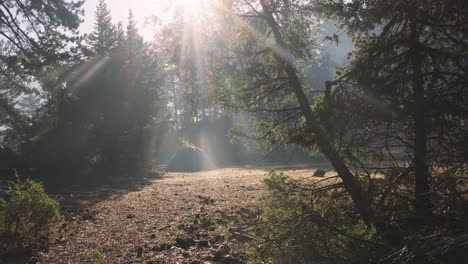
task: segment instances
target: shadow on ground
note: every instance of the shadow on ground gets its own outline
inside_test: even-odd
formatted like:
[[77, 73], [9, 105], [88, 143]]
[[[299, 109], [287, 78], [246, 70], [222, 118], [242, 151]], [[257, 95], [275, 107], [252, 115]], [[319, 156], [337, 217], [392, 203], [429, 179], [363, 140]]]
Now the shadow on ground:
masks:
[[[56, 198], [60, 202], [61, 208], [61, 213], [66, 217], [78, 216], [86, 219], [88, 214], [88, 209], [95, 204], [105, 200], [115, 199], [130, 192], [136, 192], [151, 184], [156, 180], [163, 179], [165, 173], [161, 172], [152, 172], [135, 175], [134, 177], [119, 175], [115, 173], [96, 175], [90, 175], [79, 177], [75, 176], [69, 177], [31, 177], [31, 179], [41, 182], [49, 196]], [[47, 247], [48, 241], [45, 240], [31, 245], [27, 245], [4, 252], [0, 249], [0, 263], [36, 263], [34, 256], [37, 252], [44, 251]], [[0, 184], [6, 185], [10, 182], [17, 182], [16, 176], [11, 175], [7, 177], [2, 178]], [[25, 180], [25, 177], [20, 177], [21, 180]], [[100, 175], [113, 175], [104, 177]]]
[[323, 161], [325, 162], [321, 162], [302, 164], [285, 164], [287, 165], [281, 164], [264, 164], [266, 163], [248, 165], [239, 167], [239, 168], [254, 169], [266, 170], [285, 171], [295, 170], [312, 169], [317, 169], [328, 170], [333, 167], [332, 166], [329, 162]]
[[46, 179], [48, 178], [39, 179], [44, 185], [46, 190], [49, 195], [58, 199], [62, 207], [63, 213], [75, 213], [102, 201], [110, 199], [115, 199], [130, 192], [136, 192], [151, 184], [155, 180], [161, 179], [166, 176], [164, 172], [151, 172], [149, 173], [139, 174], [135, 176], [125, 176], [114, 173], [110, 173], [103, 177], [99, 175], [92, 175], [80, 178], [76, 177], [61, 179]]

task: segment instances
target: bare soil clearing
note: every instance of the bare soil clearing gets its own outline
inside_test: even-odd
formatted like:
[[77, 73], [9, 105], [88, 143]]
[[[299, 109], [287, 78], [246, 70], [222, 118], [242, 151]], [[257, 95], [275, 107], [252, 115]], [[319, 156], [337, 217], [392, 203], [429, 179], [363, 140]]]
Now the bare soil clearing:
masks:
[[[67, 213], [63, 222], [57, 227], [56, 237], [44, 252], [40, 252], [36, 259], [40, 263], [95, 263], [91, 254], [103, 256], [107, 263], [242, 263], [246, 262], [231, 247], [231, 241], [243, 242], [250, 239], [236, 232], [235, 225], [242, 222], [238, 217], [255, 215], [258, 211], [259, 198], [264, 190], [262, 180], [271, 168], [227, 168], [210, 171], [194, 173], [168, 173], [160, 180], [151, 180], [149, 184], [139, 190], [134, 191], [88, 205], [79, 210]], [[311, 176], [315, 170], [311, 168], [274, 168], [290, 175], [303, 176]], [[65, 203], [64, 209], [76, 209], [76, 203]]]

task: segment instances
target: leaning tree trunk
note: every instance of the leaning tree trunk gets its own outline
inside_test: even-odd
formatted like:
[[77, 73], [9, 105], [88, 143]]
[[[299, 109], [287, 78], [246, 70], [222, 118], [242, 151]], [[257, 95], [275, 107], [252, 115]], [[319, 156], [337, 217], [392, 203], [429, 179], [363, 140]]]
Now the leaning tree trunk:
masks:
[[[299, 103], [301, 111], [306, 119], [306, 123], [314, 134], [318, 147], [330, 161], [343, 182], [345, 188], [350, 195], [354, 204], [363, 220], [368, 226], [372, 226], [372, 215], [370, 197], [356, 177], [351, 172], [346, 165], [343, 159], [331, 142], [322, 126], [318, 122], [314, 115], [300, 81], [295, 68], [291, 59], [283, 56], [278, 56], [279, 63], [283, 64], [295, 96]], [[271, 28], [278, 46], [283, 50], [287, 51], [286, 43], [283, 39], [276, 21], [264, 0], [259, 0], [264, 11], [264, 14], [268, 24]]]

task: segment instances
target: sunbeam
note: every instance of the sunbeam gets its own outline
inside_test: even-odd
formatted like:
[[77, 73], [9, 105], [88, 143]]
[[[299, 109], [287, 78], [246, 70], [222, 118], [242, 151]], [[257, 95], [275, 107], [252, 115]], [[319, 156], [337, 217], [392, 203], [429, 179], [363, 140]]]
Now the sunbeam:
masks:
[[73, 74], [73, 76], [68, 80], [76, 79], [76, 80], [71, 88], [74, 89], [81, 86], [82, 85], [87, 81], [97, 74], [102, 67], [105, 66], [109, 59], [106, 55], [96, 60], [92, 60], [89, 62], [85, 63], [78, 68], [77, 72]]

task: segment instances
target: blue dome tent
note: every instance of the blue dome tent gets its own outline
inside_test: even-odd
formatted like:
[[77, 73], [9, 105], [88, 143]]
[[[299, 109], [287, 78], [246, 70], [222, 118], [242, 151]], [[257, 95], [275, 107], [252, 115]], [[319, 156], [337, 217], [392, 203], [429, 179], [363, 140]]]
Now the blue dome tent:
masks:
[[210, 170], [214, 168], [214, 167], [207, 154], [202, 150], [196, 147], [187, 147], [183, 149], [177, 151], [171, 158], [168, 163], [167, 171], [178, 172], [192, 172]]

